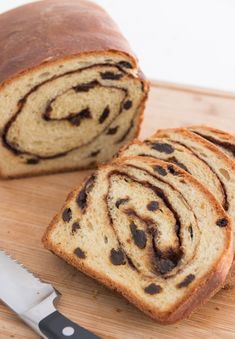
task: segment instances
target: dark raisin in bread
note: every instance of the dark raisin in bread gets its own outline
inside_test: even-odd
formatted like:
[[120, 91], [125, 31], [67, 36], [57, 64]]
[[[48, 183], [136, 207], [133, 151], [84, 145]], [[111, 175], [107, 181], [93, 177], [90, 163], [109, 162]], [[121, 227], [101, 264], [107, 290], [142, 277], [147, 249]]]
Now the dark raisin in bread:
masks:
[[46, 0], [26, 5], [0, 15], [0, 84], [0, 129], [2, 141], [0, 147], [0, 172], [2, 177], [14, 177], [94, 167], [98, 163], [106, 162], [116, 153], [123, 144], [138, 134], [148, 90], [148, 85], [143, 76], [127, 42], [106, 12], [96, 4], [83, 0]]
[[117, 290], [130, 301], [151, 317], [162, 323], [172, 323], [186, 317], [199, 305], [215, 293], [223, 284], [233, 259], [232, 240], [232, 227], [230, 218], [210, 192], [189, 174], [176, 166], [156, 159], [136, 157], [118, 159], [111, 164], [102, 167], [91, 176], [82, 186], [71, 193], [60, 213], [54, 218], [43, 239], [44, 246], [83, 272], [113, 289]]

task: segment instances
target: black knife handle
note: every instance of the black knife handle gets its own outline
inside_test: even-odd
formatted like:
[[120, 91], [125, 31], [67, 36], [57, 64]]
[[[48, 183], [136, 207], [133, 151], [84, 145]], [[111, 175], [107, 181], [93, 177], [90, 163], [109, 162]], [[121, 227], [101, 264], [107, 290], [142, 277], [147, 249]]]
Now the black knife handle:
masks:
[[44, 335], [49, 339], [99, 339], [102, 337], [99, 337], [80, 326], [71, 321], [57, 311], [56, 311], [51, 314], [42, 320], [41, 320], [39, 324], [39, 328], [43, 335]]

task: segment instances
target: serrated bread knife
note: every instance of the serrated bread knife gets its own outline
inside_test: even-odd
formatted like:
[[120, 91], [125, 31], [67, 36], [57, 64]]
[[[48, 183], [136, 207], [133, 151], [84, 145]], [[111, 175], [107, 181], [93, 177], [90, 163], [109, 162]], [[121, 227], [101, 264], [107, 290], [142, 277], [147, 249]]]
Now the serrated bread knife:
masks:
[[101, 338], [76, 324], [65, 317], [57, 311], [54, 305], [55, 300], [60, 296], [60, 293], [54, 289], [52, 285], [42, 282], [18, 263], [12, 259], [4, 252], [0, 250], [0, 299], [7, 305], [28, 325], [43, 338], [52, 339], [63, 339], [67, 338], [76, 339], [96, 339]]

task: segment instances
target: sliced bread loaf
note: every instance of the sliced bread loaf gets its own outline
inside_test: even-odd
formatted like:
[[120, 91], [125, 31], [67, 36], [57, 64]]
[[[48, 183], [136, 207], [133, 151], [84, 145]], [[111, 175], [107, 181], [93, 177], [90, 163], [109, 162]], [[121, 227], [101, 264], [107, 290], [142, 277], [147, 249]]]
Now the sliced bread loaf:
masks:
[[210, 192], [189, 174], [176, 166], [156, 159], [137, 157], [118, 159], [110, 165], [103, 166], [90, 177], [82, 186], [71, 193], [61, 211], [53, 220], [43, 238], [44, 246], [80, 270], [120, 293], [151, 317], [162, 323], [172, 323], [188, 316], [194, 309], [217, 291], [224, 282], [232, 261], [232, 227], [230, 218]]
[[1, 139], [0, 148], [0, 173], [2, 177], [14, 177], [94, 167], [98, 163], [106, 162], [116, 153], [123, 144], [132, 139], [138, 134], [148, 90], [148, 85], [143, 76], [127, 42], [120, 32], [116, 25], [105, 11], [97, 5], [85, 0], [46, 0], [29, 4], [0, 15], [0, 130]]

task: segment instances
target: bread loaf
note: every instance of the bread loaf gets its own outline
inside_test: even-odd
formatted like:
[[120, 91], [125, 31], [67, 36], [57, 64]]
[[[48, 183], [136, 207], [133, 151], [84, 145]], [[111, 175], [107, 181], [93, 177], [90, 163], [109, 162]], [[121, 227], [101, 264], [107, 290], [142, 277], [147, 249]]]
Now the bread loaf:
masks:
[[90, 177], [82, 186], [71, 193], [60, 213], [54, 218], [43, 239], [44, 246], [75, 267], [109, 287], [118, 291], [148, 315], [162, 323], [172, 323], [188, 316], [196, 306], [205, 301], [219, 289], [224, 281], [232, 261], [232, 241], [231, 220], [211, 193], [189, 174], [176, 166], [156, 159], [139, 157], [118, 159], [110, 165], [103, 166]]
[[2, 141], [0, 145], [0, 172], [2, 177], [15, 177], [93, 167], [98, 163], [106, 162], [117, 152], [122, 145], [138, 134], [148, 90], [148, 85], [141, 72], [127, 42], [106, 12], [96, 4], [83, 0], [47, 0], [26, 5], [0, 15], [0, 116], [0, 128]]

